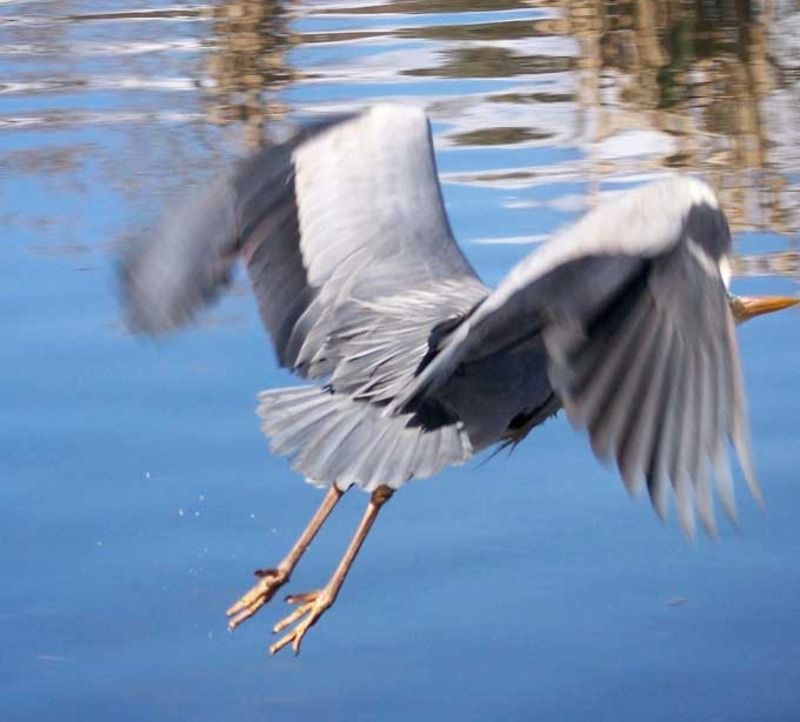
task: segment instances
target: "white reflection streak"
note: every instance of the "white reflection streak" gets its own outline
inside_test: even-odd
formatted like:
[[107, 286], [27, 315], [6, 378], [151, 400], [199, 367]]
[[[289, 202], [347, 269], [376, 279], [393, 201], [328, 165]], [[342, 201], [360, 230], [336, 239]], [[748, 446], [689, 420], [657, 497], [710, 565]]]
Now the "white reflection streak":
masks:
[[187, 91], [196, 90], [196, 83], [191, 78], [165, 78], [119, 77], [110, 76], [106, 77], [76, 78], [77, 79], [66, 78], [48, 79], [26, 82], [9, 82], [0, 84], [0, 95], [19, 93], [35, 93], [48, 92], [52, 93], [93, 90], [154, 90]]
[[203, 120], [205, 116], [201, 113], [161, 112], [143, 112], [139, 113], [127, 112], [106, 112], [102, 113], [56, 113], [33, 116], [8, 116], [0, 118], [0, 129], [77, 125], [106, 124], [118, 124], [152, 122], [181, 123]]
[[[69, 54], [81, 56], [104, 55], [135, 55], [167, 51], [172, 52], [204, 52], [208, 49], [197, 40], [188, 38], [158, 42], [123, 42], [109, 43], [77, 42], [69, 46]], [[62, 55], [65, 48], [57, 46], [47, 47], [41, 45], [27, 44], [0, 44], [0, 56], [14, 56], [27, 55], [44, 56], [57, 54]]]
[[134, 42], [102, 43], [78, 42], [71, 46], [71, 51], [81, 55], [112, 54], [132, 55], [165, 51], [194, 52], [207, 50], [197, 39], [184, 38], [167, 41], [157, 42], [144, 42], [138, 41]]
[[[43, 25], [53, 25], [59, 23], [107, 22], [140, 22], [144, 21], [177, 22], [195, 22], [208, 20], [213, 12], [213, 7], [208, 5], [187, 5], [131, 10], [116, 10], [58, 15], [48, 15], [44, 14], [8, 16], [0, 18], [0, 25], [28, 26]], [[38, 0], [0, 0], [0, 6], [6, 5], [32, 4]]]
[[567, 194], [549, 199], [520, 199], [507, 201], [503, 204], [505, 208], [512, 209], [533, 209], [546, 208], [566, 213], [581, 213], [587, 210], [588, 204], [588, 200], [584, 195], [578, 194]]

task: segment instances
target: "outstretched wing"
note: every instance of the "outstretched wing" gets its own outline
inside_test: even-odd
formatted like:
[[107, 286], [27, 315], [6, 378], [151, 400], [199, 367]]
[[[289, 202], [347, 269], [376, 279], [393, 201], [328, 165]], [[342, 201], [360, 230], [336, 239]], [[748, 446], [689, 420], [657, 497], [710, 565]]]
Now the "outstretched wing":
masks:
[[262, 317], [272, 337], [281, 364], [308, 378], [329, 377], [349, 393], [369, 384], [385, 393], [405, 382], [424, 354], [431, 325], [465, 312], [488, 293], [452, 237], [441, 197], [427, 118], [420, 108], [384, 105], [305, 129], [286, 144], [271, 147], [243, 161], [232, 175], [220, 179], [209, 190], [168, 218], [163, 233], [130, 252], [122, 266], [123, 289], [130, 323], [135, 329], [156, 334], [187, 322], [226, 283], [237, 254], [244, 258]]
[[[432, 323], [467, 309], [486, 293], [452, 236], [441, 198], [427, 118], [420, 109], [396, 106], [380, 106], [331, 127], [295, 147], [287, 159], [285, 184], [276, 184], [272, 177], [259, 184], [259, 169], [276, 167], [267, 157], [255, 159], [250, 170], [239, 178], [240, 193], [254, 199], [246, 205], [250, 230], [242, 246], [263, 317], [271, 331], [282, 362], [307, 377], [328, 376], [335, 371], [334, 384], [352, 391], [367, 381], [364, 373], [378, 365], [386, 377], [388, 364], [400, 375], [398, 354], [405, 352], [403, 363], [410, 371], [425, 351], [425, 320]], [[274, 187], [282, 188], [282, 198], [264, 204], [265, 194]], [[403, 323], [402, 317], [414, 318], [415, 324]], [[277, 288], [283, 302], [276, 305]], [[283, 222], [277, 234], [275, 224]]]
[[632, 489], [645, 479], [655, 508], [663, 515], [668, 485], [673, 486], [681, 522], [687, 533], [693, 533], [695, 505], [709, 532], [714, 528], [710, 480], [713, 476], [728, 514], [735, 513], [725, 441], [731, 439], [754, 494], [759, 494], [750, 467], [743, 392], [733, 320], [718, 262], [731, 246], [727, 224], [710, 189], [695, 180], [675, 179], [634, 191], [593, 211], [570, 230], [527, 258], [445, 343], [439, 353], [392, 408], [410, 411], [422, 402], [433, 403], [460, 366], [503, 349], [511, 349], [541, 334], [549, 357], [549, 377], [573, 424], [587, 428], [596, 455], [615, 459], [625, 483]]
[[386, 105], [307, 128], [283, 145], [273, 146], [240, 163], [236, 170], [168, 218], [162, 234], [132, 249], [120, 268], [129, 323], [136, 330], [157, 334], [187, 322], [227, 284], [236, 257], [244, 259], [263, 320], [273, 340], [280, 363], [305, 378], [326, 380], [323, 387], [266, 392], [258, 409], [276, 451], [293, 456], [295, 467], [308, 477], [343, 486], [357, 484], [368, 490], [386, 482], [396, 487], [413, 477], [433, 474], [446, 463], [463, 463], [474, 451], [463, 424], [451, 415], [429, 423], [417, 413], [388, 417], [382, 408], [410, 382], [428, 350], [428, 339], [436, 328], [456, 323], [489, 294], [452, 238], [435, 169], [429, 123], [422, 109]]

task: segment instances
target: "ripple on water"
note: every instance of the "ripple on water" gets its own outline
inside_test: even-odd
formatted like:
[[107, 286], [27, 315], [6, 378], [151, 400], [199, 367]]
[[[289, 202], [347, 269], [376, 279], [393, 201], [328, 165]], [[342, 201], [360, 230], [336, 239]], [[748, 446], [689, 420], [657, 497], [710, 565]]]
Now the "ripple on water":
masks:
[[[429, 110], [448, 212], [467, 253], [488, 283], [496, 283], [514, 261], [605, 196], [678, 170], [703, 175], [717, 188], [741, 241], [735, 269], [749, 289], [791, 291], [800, 273], [795, 232], [800, 222], [800, 93], [792, 3], [764, 3], [761, 15], [747, 3], [547, 3], [518, 0], [221, 1], [217, 3], [0, 0], [0, 313], [5, 321], [0, 366], [0, 524], [7, 544], [0, 596], [0, 719], [60, 718], [85, 720], [394, 719], [794, 719], [797, 709], [798, 492], [793, 383], [800, 382], [794, 316], [752, 325], [741, 336], [754, 430], [754, 448], [771, 513], [766, 521], [743, 501], [742, 533], [688, 550], [673, 526], [661, 529], [643, 509], [630, 508], [613, 474], [602, 470], [563, 422], [548, 423], [510, 457], [455, 470], [408, 490], [380, 522], [332, 615], [312, 633], [303, 658], [264, 661], [268, 615], [232, 638], [222, 634], [222, 613], [255, 567], [276, 561], [318, 497], [265, 451], [250, 409], [256, 389], [288, 383], [272, 361], [243, 280], [199, 328], [160, 345], [135, 344], [120, 328], [112, 262], [121, 243], [150, 229], [163, 209], [292, 119], [387, 100], [419, 104]], [[296, 592], [327, 577], [363, 500], [349, 497], [298, 574]]]

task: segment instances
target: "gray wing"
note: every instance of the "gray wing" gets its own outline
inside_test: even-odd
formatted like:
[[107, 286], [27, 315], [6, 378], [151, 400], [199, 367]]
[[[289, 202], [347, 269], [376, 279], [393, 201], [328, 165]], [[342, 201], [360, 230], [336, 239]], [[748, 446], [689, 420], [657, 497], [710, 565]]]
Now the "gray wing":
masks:
[[[225, 177], [167, 219], [163, 232], [127, 255], [122, 264], [123, 293], [131, 327], [151, 334], [169, 330], [190, 320], [226, 284], [238, 253], [244, 258], [263, 320], [272, 337], [281, 364], [308, 378], [333, 377], [350, 391], [365, 381], [357, 376], [366, 367], [383, 369], [403, 351], [410, 370], [419, 362], [409, 350], [424, 354], [429, 325], [466, 311], [487, 293], [453, 238], [441, 198], [427, 119], [422, 109], [385, 105], [307, 129], [285, 144], [267, 149], [241, 163], [233, 175]], [[370, 358], [364, 356], [365, 335], [375, 337]], [[387, 329], [386, 320], [397, 324]]]
[[259, 412], [278, 452], [294, 455], [296, 467], [308, 476], [324, 481], [372, 487], [384, 473], [395, 484], [437, 471], [444, 463], [461, 463], [473, 453], [471, 445], [456, 418], [441, 419], [430, 429], [415, 413], [389, 419], [381, 408], [411, 381], [426, 352], [433, 328], [464, 315], [488, 294], [452, 237], [438, 183], [428, 121], [422, 109], [385, 105], [304, 130], [287, 143], [267, 149], [241, 163], [237, 169], [168, 219], [163, 234], [129, 252], [122, 264], [123, 293], [131, 327], [156, 334], [187, 322], [225, 286], [237, 255], [244, 259], [264, 322], [272, 338], [280, 363], [304, 378], [325, 380], [325, 389], [264, 394]]
[[727, 226], [710, 192], [695, 181], [673, 181], [628, 194], [623, 200], [597, 209], [570, 231], [521, 263], [491, 297], [444, 343], [440, 353], [417, 378], [405, 398], [392, 407], [408, 411], [424, 400], [429, 405], [446, 392], [448, 379], [476, 359], [511, 350], [540, 335], [549, 355], [549, 378], [573, 423], [587, 429], [596, 455], [615, 459], [628, 488], [633, 489], [645, 479], [655, 508], [663, 515], [668, 485], [673, 487], [682, 526], [693, 534], [695, 506], [707, 530], [714, 531], [710, 478], [714, 479], [727, 513], [734, 515], [733, 494], [725, 441], [731, 439], [753, 492], [759, 494], [750, 466], [743, 394], [734, 324], [718, 262], [731, 244]]
[[[294, 148], [288, 158], [283, 196], [272, 203], [264, 203], [265, 191], [277, 186], [271, 177], [263, 185], [252, 182], [258, 168], [272, 166], [261, 159], [240, 184], [260, 191], [253, 192], [253, 230], [242, 246], [264, 320], [271, 330], [281, 362], [307, 378], [331, 377], [335, 388], [352, 393], [386, 396], [406, 382], [424, 352], [431, 324], [466, 311], [487, 293], [454, 240], [444, 210], [436, 172], [427, 118], [420, 109], [396, 106], [379, 106], [324, 131]], [[283, 303], [276, 304], [275, 292], [279, 287]]]

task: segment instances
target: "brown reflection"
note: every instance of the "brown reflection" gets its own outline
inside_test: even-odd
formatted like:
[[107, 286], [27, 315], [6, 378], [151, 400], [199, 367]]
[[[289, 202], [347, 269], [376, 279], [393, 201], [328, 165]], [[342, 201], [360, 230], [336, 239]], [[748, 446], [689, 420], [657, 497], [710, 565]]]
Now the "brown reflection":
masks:
[[579, 96], [591, 142], [598, 143], [630, 128], [656, 130], [672, 141], [675, 150], [660, 160], [659, 166], [701, 172], [717, 187], [734, 227], [762, 227], [785, 233], [792, 232], [797, 221], [796, 202], [786, 205], [788, 184], [778, 139], [769, 137], [766, 103], [781, 81], [770, 58], [769, 27], [776, 28], [781, 20], [778, 10], [769, 3], [660, 0], [636, 0], [628, 3], [585, 1], [560, 3], [569, 23], [569, 31], [581, 44]]
[[215, 8], [213, 26], [213, 48], [208, 61], [208, 71], [212, 84], [212, 103], [208, 114], [214, 123], [242, 122], [245, 127], [244, 135], [247, 146], [256, 147], [262, 143], [264, 123], [284, 117], [286, 109], [278, 94], [293, 78], [293, 72], [285, 58], [287, 51], [297, 42], [287, 26], [290, 2], [278, 0], [228, 0]]
[[[209, 114], [215, 123], [243, 122], [248, 145], [260, 144], [264, 124], [286, 113], [279, 92], [299, 76], [288, 64], [286, 53], [298, 43], [349, 43], [380, 36], [429, 42], [438, 60], [429, 67], [396, 68], [394, 73], [412, 77], [461, 79], [472, 78], [520, 79], [513, 91], [487, 93], [479, 102], [497, 104], [498, 111], [476, 116], [488, 125], [457, 124], [449, 138], [456, 145], [509, 145], [529, 143], [578, 144], [587, 160], [573, 171], [593, 180], [597, 191], [603, 179], [626, 180], [650, 173], [677, 170], [700, 173], [717, 188], [735, 229], [762, 228], [791, 234], [800, 222], [798, 194], [792, 183], [781, 136], [774, 130], [776, 113], [771, 107], [776, 92], [791, 86], [800, 95], [798, 74], [783, 72], [770, 45], [792, 3], [755, 3], [748, 0], [632, 0], [621, 2], [549, 0], [394, 0], [312, 8], [313, 15], [397, 15], [392, 27], [364, 27], [292, 33], [289, 22], [295, 6], [288, 0], [227, 0], [214, 8], [212, 51], [207, 64], [211, 82]], [[543, 122], [535, 128], [516, 123], [512, 111], [501, 110], [502, 104], [540, 106]], [[528, 19], [471, 18], [459, 23], [459, 13], [527, 9], [543, 11]], [[452, 22], [403, 25], [402, 15], [446, 13]], [[800, 128], [797, 107], [784, 102], [782, 124]], [[570, 45], [539, 45], [553, 38], [576, 39], [576, 50], [570, 54]], [[637, 146], [643, 141], [624, 135], [632, 131], [646, 131], [653, 147]], [[343, 76], [342, 83], [359, 84], [356, 64]], [[549, 90], [539, 76], [566, 77]], [[563, 118], [578, 119], [572, 137], [563, 127]], [[547, 107], [561, 104], [555, 115], [548, 115]]]
[[[422, 13], [450, 13], [511, 10], [528, 8], [533, 4], [528, 0], [396, 0], [392, 2], [356, 5], [347, 8], [347, 12], [353, 14], [384, 14], [405, 13], [409, 14]], [[329, 12], [341, 12], [343, 8], [339, 7]], [[322, 14], [326, 10], [320, 10]]]
[[450, 140], [457, 145], [485, 146], [498, 145], [510, 145], [535, 140], [543, 140], [553, 137], [550, 133], [520, 127], [514, 126], [510, 127], [494, 127], [454, 134], [450, 136]]
[[531, 104], [534, 103], [563, 103], [573, 101], [573, 95], [567, 93], [545, 92], [523, 93], [513, 92], [511, 93], [500, 93], [487, 96], [487, 102], [504, 103]]
[[478, 41], [511, 40], [551, 35], [559, 28], [563, 28], [563, 24], [551, 19], [545, 20], [535, 20], [528, 19], [519, 21], [472, 23], [457, 25], [436, 25], [404, 29], [397, 32], [397, 36], [430, 40], [453, 41]]
[[564, 72], [572, 68], [572, 59], [567, 57], [527, 55], [516, 53], [504, 47], [492, 46], [453, 48], [444, 52], [445, 63], [432, 68], [423, 68], [404, 71], [405, 75], [416, 76], [460, 78], [504, 78], [523, 75]]
[[[515, 76], [565, 72], [574, 69], [574, 58], [549, 54], [521, 53], [506, 47], [502, 43], [563, 35], [567, 32], [568, 27], [563, 19], [551, 17], [509, 21], [466, 22], [461, 24], [435, 25], [400, 29], [394, 33], [399, 37], [448, 43], [441, 52], [444, 62], [433, 67], [408, 70], [403, 73], [412, 76], [458, 78], [506, 78]], [[448, 13], [467, 12], [466, 6], [473, 10], [497, 11], [502, 8], [492, 7], [490, 3], [467, 3], [453, 2], [448, 9]], [[400, 2], [386, 3], [385, 8], [393, 8], [397, 13]], [[465, 43], [460, 48], [458, 43]]]

